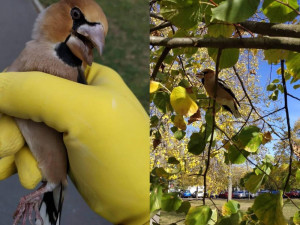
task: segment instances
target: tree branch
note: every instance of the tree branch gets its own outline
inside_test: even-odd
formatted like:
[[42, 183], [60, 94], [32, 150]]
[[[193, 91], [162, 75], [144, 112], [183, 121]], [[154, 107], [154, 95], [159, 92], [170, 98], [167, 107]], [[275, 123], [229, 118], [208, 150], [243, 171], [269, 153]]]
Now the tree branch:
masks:
[[209, 169], [210, 163], [210, 158], [211, 150], [213, 142], [214, 132], [216, 124], [215, 120], [216, 108], [215, 110], [216, 103], [217, 89], [219, 69], [219, 63], [222, 51], [222, 49], [218, 49], [217, 59], [216, 60], [215, 79], [214, 91], [213, 106], [213, 110], [212, 114], [213, 114], [212, 128], [212, 132], [208, 149], [208, 156], [206, 164], [206, 167], [203, 175], [204, 177], [204, 190], [203, 205], [205, 205], [205, 198], [206, 198], [205, 194], [207, 191], [207, 185], [206, 181], [207, 175]]
[[159, 25], [150, 29], [150, 33], [155, 31], [168, 27], [173, 25], [169, 22], [164, 22]]
[[199, 48], [203, 47], [218, 48], [224, 48], [222, 49], [231, 48], [244, 48], [267, 49], [283, 49], [300, 52], [300, 42], [299, 38], [275, 37], [269, 37], [247, 38], [238, 38], [240, 39], [234, 38], [170, 38], [151, 36], [150, 39], [150, 44], [156, 46], [165, 46], [170, 48], [187, 47], [195, 47]]
[[276, 135], [281, 139], [281, 137], [268, 122], [263, 118], [262, 117], [257, 110], [253, 104], [251, 99], [248, 94], [242, 80], [241, 79], [234, 65], [233, 69], [236, 75], [239, 80], [243, 90], [251, 106], [257, 115], [271, 128], [272, 132]]
[[286, 6], [291, 9], [298, 15], [300, 15], [300, 12], [295, 9], [287, 3], [283, 2], [279, 0], [274, 0], [277, 2], [281, 4]]
[[299, 101], [300, 101], [300, 98], [299, 98], [288, 93], [287, 94], [287, 95]]
[[171, 49], [167, 47], [163, 50], [163, 51], [157, 62], [155, 67], [151, 76], [152, 79], [155, 80], [157, 74], [162, 63], [168, 54]]
[[289, 114], [287, 98], [287, 92], [286, 83], [284, 75], [284, 60], [281, 60], [281, 70], [282, 80], [284, 92], [284, 107], [286, 112], [286, 116], [288, 132], [288, 138], [290, 149], [289, 167], [289, 171], [283, 190], [284, 193], [286, 189], [287, 188], [292, 171], [292, 165], [293, 153], [293, 149], [291, 139], [291, 130]]
[[267, 114], [268, 115], [265, 115], [251, 122], [253, 122], [254, 123], [262, 119], [271, 115], [284, 109], [284, 107], [283, 107], [279, 109]]
[[300, 27], [299, 25], [287, 24], [282, 24], [268, 23], [252, 21], [247, 21], [240, 23], [240, 25], [255, 33], [265, 35], [271, 36], [286, 37], [290, 37], [299, 38], [300, 36]]

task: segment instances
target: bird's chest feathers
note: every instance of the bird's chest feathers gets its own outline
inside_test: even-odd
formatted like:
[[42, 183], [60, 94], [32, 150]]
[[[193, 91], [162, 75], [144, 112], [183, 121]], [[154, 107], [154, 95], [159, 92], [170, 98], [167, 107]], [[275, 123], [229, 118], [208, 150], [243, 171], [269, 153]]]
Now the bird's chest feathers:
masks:
[[39, 43], [32, 41], [27, 43], [26, 47], [20, 56], [23, 65], [20, 71], [39, 71], [47, 73], [77, 82], [78, 76], [78, 70], [81, 66], [82, 61], [75, 57], [70, 50], [63, 45], [59, 44], [57, 45], [45, 43]]

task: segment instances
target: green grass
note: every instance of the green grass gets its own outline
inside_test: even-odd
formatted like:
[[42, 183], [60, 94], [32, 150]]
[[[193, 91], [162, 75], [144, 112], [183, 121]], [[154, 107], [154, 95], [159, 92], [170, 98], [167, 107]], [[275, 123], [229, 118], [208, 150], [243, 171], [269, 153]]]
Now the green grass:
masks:
[[[108, 66], [116, 70], [121, 76], [143, 105], [146, 110], [149, 111], [149, 90], [148, 86], [149, 82], [148, 76], [149, 70], [149, 27], [148, 2], [141, 0], [114, 0], [110, 1], [104, 0], [96, 0], [103, 9], [108, 19], [109, 25], [109, 30], [104, 51], [103, 56], [99, 57], [95, 56], [95, 61]], [[43, 5], [47, 6], [59, 0], [40, 0]]]
[[[181, 221], [175, 224], [179, 225], [184, 225], [184, 221], [185, 215], [184, 213], [177, 214], [176, 212], [167, 213], [169, 212], [161, 212], [160, 223], [160, 225], [169, 225], [178, 221]], [[297, 211], [296, 207], [291, 203], [290, 202], [284, 205], [283, 211], [284, 215], [287, 220], [294, 215]], [[242, 211], [246, 211], [249, 207], [251, 207], [254, 201], [255, 200], [244, 200], [246, 199], [240, 200], [238, 200], [234, 199], [239, 202], [240, 202], [241, 208]], [[222, 205], [226, 204], [226, 199], [215, 199], [214, 201], [218, 208], [222, 210]], [[192, 206], [197, 206], [202, 205], [202, 200], [194, 200], [190, 201]], [[206, 200], [207, 205], [208, 205], [213, 209], [215, 208], [211, 202], [212, 201]], [[300, 203], [300, 199], [295, 199], [294, 201], [298, 206]]]

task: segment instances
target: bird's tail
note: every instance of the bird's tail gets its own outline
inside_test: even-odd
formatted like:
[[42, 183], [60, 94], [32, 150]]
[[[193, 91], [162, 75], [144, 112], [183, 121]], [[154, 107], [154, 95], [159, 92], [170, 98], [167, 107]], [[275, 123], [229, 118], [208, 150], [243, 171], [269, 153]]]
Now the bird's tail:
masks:
[[47, 192], [44, 194], [42, 202], [41, 201], [39, 212], [40, 210], [40, 215], [43, 221], [43, 223], [38, 219], [36, 219], [36, 225], [60, 225], [62, 206], [64, 198], [64, 186], [61, 184], [55, 188], [52, 192]]
[[234, 107], [232, 109], [232, 113], [235, 117], [236, 118], [240, 118], [241, 116], [240, 112], [239, 111], [236, 103], [234, 101]]
[[231, 103], [227, 105], [223, 105], [223, 106], [225, 109], [233, 114], [235, 118], [240, 118], [241, 116], [240, 112], [239, 111], [236, 103], [234, 102], [229, 102]]

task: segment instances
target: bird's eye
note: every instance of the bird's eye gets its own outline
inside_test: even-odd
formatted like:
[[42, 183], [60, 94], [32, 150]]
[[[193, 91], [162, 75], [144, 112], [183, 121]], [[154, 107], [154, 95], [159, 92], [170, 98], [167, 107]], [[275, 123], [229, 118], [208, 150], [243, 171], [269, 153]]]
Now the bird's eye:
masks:
[[71, 11], [71, 15], [73, 20], [77, 20], [81, 18], [81, 11], [77, 8], [73, 8]]

